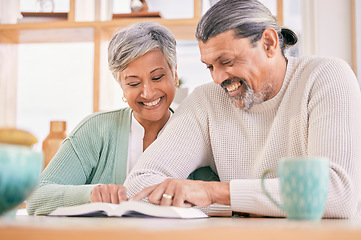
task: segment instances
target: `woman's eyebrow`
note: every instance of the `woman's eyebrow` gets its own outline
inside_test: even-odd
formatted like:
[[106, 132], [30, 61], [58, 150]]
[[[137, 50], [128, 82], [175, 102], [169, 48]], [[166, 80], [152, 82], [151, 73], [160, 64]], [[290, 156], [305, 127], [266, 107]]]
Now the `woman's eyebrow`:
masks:
[[157, 68], [151, 71], [150, 73], [152, 73], [158, 70], [161, 70], [165, 68], [161, 67], [158, 67], [160, 68]]
[[[131, 78], [140, 78], [136, 75], [126, 75], [124, 78], [124, 79]], [[158, 70], [162, 70], [165, 68], [162, 67], [157, 68], [153, 69], [150, 73], [152, 73]]]
[[125, 79], [130, 78], [138, 78], [138, 76], [134, 75], [127, 75], [123, 78]]

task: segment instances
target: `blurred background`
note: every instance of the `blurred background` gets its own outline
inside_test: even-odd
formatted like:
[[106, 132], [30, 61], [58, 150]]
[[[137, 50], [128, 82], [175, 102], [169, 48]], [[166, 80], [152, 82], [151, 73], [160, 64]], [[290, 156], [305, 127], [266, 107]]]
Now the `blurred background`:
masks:
[[[173, 106], [175, 109], [185, 96], [193, 91], [199, 85], [212, 81], [210, 74], [201, 62], [197, 42], [194, 37], [194, 30], [199, 17], [216, 1], [208, 0], [147, 0], [148, 13], [159, 13], [160, 17], [150, 18], [146, 16], [126, 17], [132, 13], [131, 0], [54, 0], [50, 1], [28, 0], [0, 0], [0, 127], [15, 127], [29, 131], [40, 140], [35, 149], [41, 149], [41, 144], [49, 132], [50, 121], [67, 121], [67, 134], [85, 117], [93, 112], [110, 110], [128, 106], [121, 100], [122, 94], [121, 89], [108, 71], [106, 51], [109, 37], [119, 27], [139, 21], [149, 20], [158, 21], [176, 32], [178, 57], [178, 74], [183, 83]], [[361, 0], [356, 0], [261, 0], [279, 20], [281, 24], [294, 30], [298, 35], [300, 40], [298, 44], [286, 53], [293, 56], [314, 55], [335, 56], [344, 59], [356, 73], [361, 71], [361, 37]], [[5, 14], [12, 9], [18, 10], [6, 18]], [[70, 32], [75, 36], [73, 40], [65, 36]], [[83, 34], [92, 36], [82, 38]], [[97, 34], [101, 35], [98, 41]]]

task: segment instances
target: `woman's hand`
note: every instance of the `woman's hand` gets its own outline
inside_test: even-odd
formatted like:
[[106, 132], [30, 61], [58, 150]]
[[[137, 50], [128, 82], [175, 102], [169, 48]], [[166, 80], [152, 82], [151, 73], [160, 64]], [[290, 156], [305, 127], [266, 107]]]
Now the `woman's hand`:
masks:
[[118, 204], [123, 201], [127, 201], [128, 200], [126, 194], [126, 188], [122, 185], [108, 184], [110, 185], [104, 184], [102, 185], [97, 186], [92, 190], [91, 197], [91, 201], [94, 202], [106, 202], [111, 203]]

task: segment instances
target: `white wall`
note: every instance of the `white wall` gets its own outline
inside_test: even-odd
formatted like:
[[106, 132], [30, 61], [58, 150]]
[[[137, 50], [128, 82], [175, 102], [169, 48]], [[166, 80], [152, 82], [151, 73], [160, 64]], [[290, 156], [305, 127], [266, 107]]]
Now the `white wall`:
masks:
[[19, 44], [18, 65], [17, 111], [16, 127], [30, 132], [38, 138], [39, 142], [34, 148], [40, 151], [42, 142], [49, 132], [50, 126], [50, 121], [58, 120], [67, 122], [67, 134], [86, 116], [92, 113], [93, 69], [93, 43], [43, 43], [41, 44]]
[[356, 24], [356, 34], [357, 52], [357, 67], [356, 65], [357, 69], [358, 78], [360, 86], [361, 86], [361, 0], [355, 0], [355, 7], [356, 15], [355, 13], [356, 20], [355, 18]]
[[17, 55], [18, 51], [18, 46], [14, 44], [0, 44], [0, 127], [15, 127], [16, 115], [14, 109], [17, 109], [16, 103], [17, 91], [16, 93], [17, 85], [17, 65], [18, 59]]
[[302, 2], [303, 22], [302, 20], [303, 28], [303, 55], [310, 55], [333, 56], [344, 59], [352, 67], [352, 63], [351, 14], [351, 0], [303, 0]]

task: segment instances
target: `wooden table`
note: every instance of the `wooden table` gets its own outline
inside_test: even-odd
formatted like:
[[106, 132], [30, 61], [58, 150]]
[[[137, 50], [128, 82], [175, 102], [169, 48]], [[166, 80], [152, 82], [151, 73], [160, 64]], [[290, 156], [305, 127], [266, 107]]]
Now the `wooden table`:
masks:
[[106, 240], [117, 239], [132, 240], [143, 239], [150, 240], [154, 239], [165, 240], [198, 240], [202, 239], [211, 240], [215, 239], [224, 240], [231, 239], [264, 240], [281, 239], [294, 240], [303, 239], [310, 240], [315, 240], [320, 239], [331, 240], [335, 239], [340, 240], [361, 240], [361, 221], [339, 220], [323, 220], [318, 222], [296, 221], [291, 221], [286, 219], [264, 218], [218, 218], [214, 217], [206, 219], [166, 219], [144, 218], [86, 218], [64, 217], [28, 216], [17, 216], [14, 218], [0, 218], [0, 240], [15, 240], [19, 239], [24, 240], [48, 240], [53, 239], [70, 240], [74, 239], [79, 240], [83, 240], [102, 239]]

